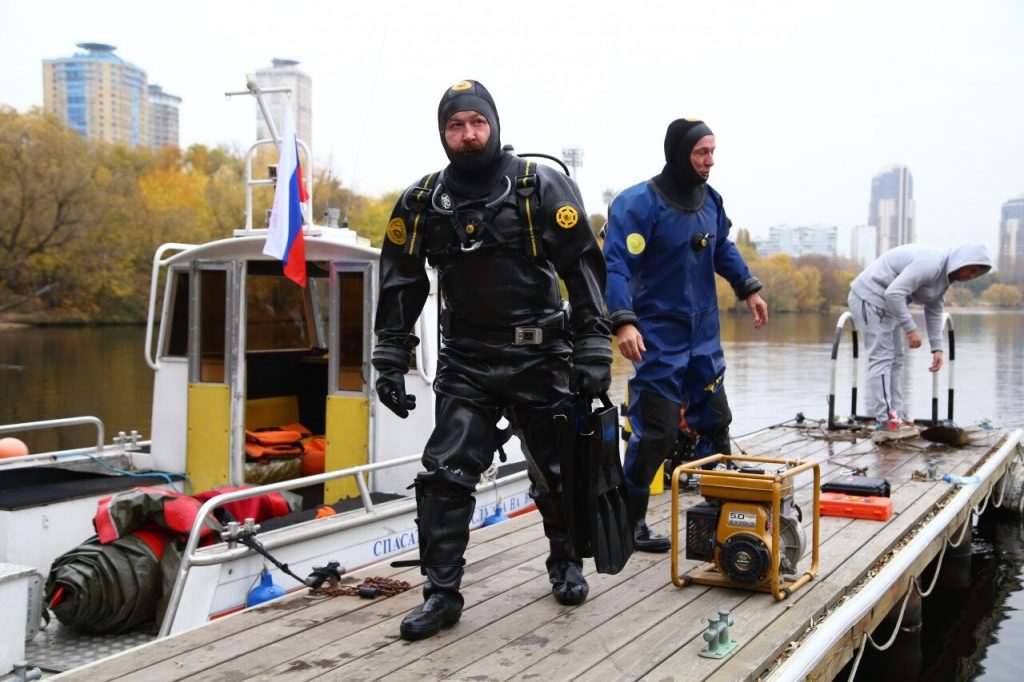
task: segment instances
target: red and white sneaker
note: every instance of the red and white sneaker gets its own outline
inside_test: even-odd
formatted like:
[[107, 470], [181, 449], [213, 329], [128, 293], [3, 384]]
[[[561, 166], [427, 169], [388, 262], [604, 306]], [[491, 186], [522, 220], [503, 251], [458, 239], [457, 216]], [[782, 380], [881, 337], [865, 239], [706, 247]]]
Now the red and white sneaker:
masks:
[[901, 438], [910, 438], [920, 436], [920, 430], [909, 417], [905, 417], [899, 420]]
[[883, 421], [877, 421], [870, 439], [875, 443], [886, 442], [902, 438], [900, 420], [891, 414], [890, 418]]
[[912, 421], [906, 418], [901, 419], [894, 413], [890, 412], [887, 419], [883, 421], [877, 422], [871, 437], [873, 442], [878, 443], [904, 439], [918, 437], [919, 431]]

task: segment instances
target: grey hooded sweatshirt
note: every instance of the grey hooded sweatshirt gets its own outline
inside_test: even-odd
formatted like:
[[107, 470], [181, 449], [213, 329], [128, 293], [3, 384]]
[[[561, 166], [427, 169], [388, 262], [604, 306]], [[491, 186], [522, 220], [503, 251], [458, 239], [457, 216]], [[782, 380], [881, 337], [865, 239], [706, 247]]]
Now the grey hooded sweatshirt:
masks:
[[851, 284], [852, 292], [868, 303], [891, 312], [905, 333], [913, 332], [917, 327], [908, 309], [909, 302], [923, 304], [928, 338], [932, 352], [942, 350], [942, 332], [943, 298], [950, 285], [949, 275], [958, 268], [968, 265], [978, 265], [991, 269], [992, 263], [984, 244], [968, 243], [946, 251], [914, 244], [903, 245], [885, 252], [863, 271]]

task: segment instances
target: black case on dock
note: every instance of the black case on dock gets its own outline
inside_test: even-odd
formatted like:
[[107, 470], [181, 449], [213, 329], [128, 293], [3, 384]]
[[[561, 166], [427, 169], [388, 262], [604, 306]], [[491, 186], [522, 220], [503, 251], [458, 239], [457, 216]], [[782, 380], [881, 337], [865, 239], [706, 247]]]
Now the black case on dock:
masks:
[[890, 485], [887, 480], [881, 478], [847, 475], [838, 478], [821, 485], [822, 492], [840, 493], [850, 495], [890, 497]]

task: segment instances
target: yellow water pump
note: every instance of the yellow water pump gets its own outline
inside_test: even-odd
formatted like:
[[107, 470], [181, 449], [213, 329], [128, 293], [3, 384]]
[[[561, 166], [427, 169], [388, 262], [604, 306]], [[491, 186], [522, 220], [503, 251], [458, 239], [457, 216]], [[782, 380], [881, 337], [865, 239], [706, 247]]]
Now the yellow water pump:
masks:
[[[820, 471], [817, 463], [757, 457], [716, 455], [677, 466], [672, 475], [672, 581], [678, 586], [699, 584], [741, 588], [772, 593], [776, 600], [782, 600], [816, 575], [818, 564]], [[801, 514], [793, 499], [793, 483], [795, 475], [813, 469], [814, 481], [811, 568], [798, 577], [797, 564], [807, 549]], [[705, 500], [686, 511], [686, 559], [706, 562], [683, 575], [679, 574], [679, 478], [684, 475], [699, 476], [699, 491]], [[704, 468], [723, 463], [729, 468]], [[775, 471], [768, 471], [769, 465], [775, 465]]]

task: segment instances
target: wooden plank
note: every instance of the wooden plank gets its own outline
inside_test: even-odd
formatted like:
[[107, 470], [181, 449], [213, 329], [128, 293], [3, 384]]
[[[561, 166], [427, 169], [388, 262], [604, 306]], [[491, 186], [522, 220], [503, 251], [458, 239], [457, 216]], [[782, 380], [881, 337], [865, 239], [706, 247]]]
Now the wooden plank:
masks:
[[[861, 549], [857, 556], [870, 558], [859, 561], [846, 560], [838, 571], [828, 578], [828, 583], [813, 587], [816, 602], [828, 601], [828, 606], [849, 591], [851, 585], [855, 585], [876, 562], [878, 558], [884, 556], [914, 526], [931, 512], [936, 502], [949, 493], [948, 485], [940, 482], [914, 482], [901, 485], [894, 489], [893, 496], [897, 503], [915, 488], [924, 491], [907, 511], [901, 512], [897, 509], [897, 514], [903, 517], [904, 523], [898, 525], [890, 524]], [[955, 473], [974, 468], [979, 457], [985, 453], [984, 449], [968, 449], [949, 454], [948, 460], [957, 460]], [[776, 642], [763, 638], [759, 644], [768, 650], [757, 653], [750, 651], [754, 658], [761, 657], [768, 666], [789, 644], [776, 636]], [[809, 613], [793, 610], [785, 617], [799, 621], [795, 628], [786, 627], [784, 622], [779, 623], [781, 631], [794, 630], [801, 633], [813, 617], [820, 615], [825, 609], [819, 609]], [[889, 612], [876, 609], [878, 613], [876, 624]], [[895, 604], [902, 597], [905, 591], [896, 589]], [[849, 660], [848, 656], [838, 664], [837, 670]], [[833, 592], [823, 597], [821, 592]], [[755, 670], [751, 678], [760, 672]]]
[[[153, 642], [111, 658], [74, 670], [68, 679], [73, 679], [80, 671], [87, 680], [93, 673], [107, 680], [130, 675], [139, 670], [162, 662], [179, 668], [178, 663], [185, 658], [191, 658], [197, 650], [209, 651], [210, 647], [205, 644], [211, 639], [218, 643], [241, 633], [242, 637], [235, 637], [244, 652], [247, 645], [255, 647], [260, 644], [250, 633], [262, 631], [271, 621], [288, 617], [290, 622], [301, 624], [328, 618], [338, 618], [349, 612], [368, 607], [372, 602], [361, 600], [334, 599], [325, 614], [322, 607], [309, 613], [305, 610], [325, 602], [305, 600], [301, 592], [260, 607], [246, 610], [185, 633]], [[483, 542], [471, 544], [467, 556], [477, 561], [497, 555], [521, 543], [516, 533], [530, 533], [529, 529], [536, 521], [526, 515], [471, 534], [471, 538], [481, 538]], [[360, 582], [365, 575], [379, 575], [406, 580], [416, 586], [423, 582], [418, 569], [394, 569], [387, 563], [372, 566], [345, 578], [353, 582]]]
[[[538, 657], [547, 655], [560, 646], [580, 637], [590, 630], [616, 617], [625, 609], [664, 585], [664, 574], [656, 569], [663, 557], [649, 554], [636, 554], [620, 573], [614, 576], [595, 574], [588, 576], [591, 587], [590, 595], [583, 606], [575, 608], [560, 607], [549, 597], [526, 604], [488, 626], [475, 628], [463, 637], [419, 658], [408, 659], [404, 667], [391, 671], [389, 662], [387, 674], [389, 680], [437, 679], [452, 676], [462, 679], [506, 678]], [[380, 652], [385, 657], [390, 652]]]
[[[552, 599], [544, 565], [548, 547], [538, 514], [532, 513], [472, 534], [464, 587], [466, 606], [461, 623], [433, 638], [412, 644], [398, 639], [398, 621], [422, 599], [418, 590], [375, 601], [339, 598], [311, 602], [295, 595], [72, 672], [67, 679], [221, 680], [261, 678], [362, 680], [367, 679], [421, 680], [448, 677], [483, 680], [587, 677], [591, 679], [756, 679], [818, 618], [835, 604], [951, 490], [947, 483], [912, 481], [912, 474], [934, 460], [940, 473], [970, 473], [1005, 437], [1005, 432], [976, 430], [968, 447], [932, 447], [919, 440], [879, 447], [864, 438], [835, 438], [814, 428], [787, 427], [762, 431], [736, 445], [749, 455], [818, 461], [824, 481], [860, 468], [891, 481], [895, 513], [885, 524], [827, 516], [821, 519], [821, 563], [817, 578], [781, 603], [761, 592], [700, 586], [678, 588], [671, 584], [668, 555], [637, 554], [617, 576], [596, 575], [591, 561], [585, 562], [591, 597], [580, 607], [562, 607]], [[904, 595], [898, 582], [821, 662], [814, 675], [824, 678], [838, 671], [859, 645], [861, 632], [872, 629]], [[736, 622], [731, 631], [741, 646], [723, 661], [698, 657], [707, 620], [723, 608], [730, 609]], [[647, 521], [661, 533], [669, 532], [672, 496], [667, 492], [652, 498]], [[398, 570], [380, 564], [352, 576], [389, 575], [422, 584], [418, 569]], [[810, 475], [796, 480], [794, 500], [807, 509], [814, 491]], [[942, 546], [937, 541], [911, 563], [918, 574]], [[702, 499], [694, 490], [680, 496], [681, 512]], [[810, 540], [811, 514], [805, 514], [803, 524]], [[682, 562], [684, 571], [699, 562]], [[973, 502], [986, 494], [980, 486]]]
[[[791, 642], [801, 637], [809, 625], [823, 615], [847, 592], [850, 582], [860, 577], [866, 569], [873, 565], [877, 557], [885, 554], [907, 532], [904, 524], [892, 523], [872, 531], [869, 521], [861, 521], [862, 526], [871, 531], [869, 539], [857, 538], [853, 547], [844, 545], [845, 537], [841, 535], [829, 546], [827, 556], [837, 554], [838, 564], [819, 580], [808, 585], [806, 590], [799, 590], [790, 597], [792, 601], [783, 613], [755, 634], [748, 630], [736, 629], [737, 637], [746, 640], [743, 646], [727, 660], [727, 665], [710, 676], [710, 680], [754, 679], [788, 648]], [[926, 486], [921, 486], [923, 493], [909, 503], [906, 507], [895, 512], [908, 517], [917, 518], [931, 509], [939, 493]], [[903, 497], [895, 499], [893, 504], [903, 506]]]
[[[831, 517], [823, 517], [822, 522], [822, 560], [816, 583], [812, 584], [817, 593], [823, 592], [822, 579], [841, 567], [849, 567], [856, 557], [871, 557], [864, 560], [866, 570], [879, 554], [865, 551], [862, 546], [878, 537], [879, 530], [875, 522], [853, 522], [833, 536], [829, 528]], [[773, 633], [782, 643], [772, 647], [781, 650], [795, 634], [803, 630], [808, 619], [792, 632], [773, 623], [768, 627], [769, 620], [764, 617], [765, 612], [781, 611], [787, 613], [796, 613], [798, 604], [818, 604], [811, 612], [816, 613], [820, 610], [820, 598], [805, 600], [810, 585], [796, 592], [785, 602], [776, 605], [769, 595], [759, 594], [739, 604], [731, 614], [735, 621], [734, 632], [743, 632], [743, 624], [749, 613], [755, 637], [766, 630]], [[757, 660], [773, 659], [777, 651], [773, 651], [770, 656], [742, 647], [731, 655], [723, 678], [734, 678], [736, 669], [745, 669], [747, 660], [752, 657]], [[890, 534], [897, 538], [904, 533], [908, 524], [900, 521], [901, 508], [913, 501], [904, 496], [895, 500], [895, 514], [886, 526]], [[650, 673], [656, 675], [678, 669], [683, 663], [679, 657], [693, 654], [682, 650]], [[699, 678], [704, 672], [711, 672], [720, 666], [716, 659], [701, 659], [688, 673]], [[912, 466], [912, 461], [896, 462], [896, 469]], [[809, 492], [808, 485], [797, 494]], [[834, 601], [839, 595], [828, 595]], [[930, 510], [930, 501], [923, 505]], [[833, 590], [830, 585], [825, 591]], [[884, 461], [877, 468], [885, 466]]]
[[[309, 679], [320, 671], [343, 664], [347, 659], [366, 655], [397, 640], [399, 620], [423, 601], [421, 593], [415, 589], [372, 604], [372, 608], [347, 614], [345, 618], [324, 618], [302, 624], [282, 623], [261, 633], [261, 644], [238, 661], [220, 654], [189, 671], [197, 679], [208, 679], [228, 672], [254, 676], [274, 671], [274, 677], [282, 679]], [[485, 600], [493, 592], [506, 590], [513, 577], [520, 581], [534, 576], [542, 570], [548, 544], [542, 538], [507, 548], [503, 552], [473, 563], [467, 573], [462, 592], [469, 604]], [[533, 572], [517, 571], [512, 577], [505, 569], [508, 563], [522, 561], [534, 566]], [[225, 647], [230, 650], [232, 642], [224, 642]], [[156, 672], [149, 670], [147, 677]]]

